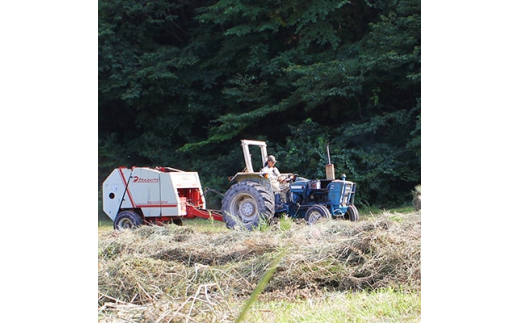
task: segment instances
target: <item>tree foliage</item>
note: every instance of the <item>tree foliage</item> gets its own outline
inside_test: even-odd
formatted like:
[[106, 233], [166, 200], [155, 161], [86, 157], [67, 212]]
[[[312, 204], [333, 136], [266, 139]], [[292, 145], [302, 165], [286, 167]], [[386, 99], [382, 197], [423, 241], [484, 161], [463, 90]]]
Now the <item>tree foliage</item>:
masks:
[[226, 178], [243, 168], [239, 139], [267, 140], [270, 153], [276, 154], [282, 171], [291, 171], [309, 178], [323, 178], [327, 159], [326, 148], [328, 143], [337, 173], [344, 173], [359, 184], [359, 201], [369, 204], [396, 205], [410, 199], [407, 195], [420, 181], [420, 4], [417, 0], [287, 1], [271, 0], [173, 1], [161, 0], [147, 3], [133, 0], [100, 1], [99, 6], [99, 174], [101, 182], [114, 165], [164, 165], [200, 172], [202, 184], [225, 192], [228, 185]]

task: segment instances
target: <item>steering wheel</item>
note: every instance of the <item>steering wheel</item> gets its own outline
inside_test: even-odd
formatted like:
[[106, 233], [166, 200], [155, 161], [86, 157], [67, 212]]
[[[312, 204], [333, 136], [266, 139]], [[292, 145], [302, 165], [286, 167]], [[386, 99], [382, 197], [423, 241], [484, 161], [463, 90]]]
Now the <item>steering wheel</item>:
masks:
[[286, 175], [285, 180], [284, 178], [283, 182], [294, 182], [297, 176], [299, 175], [295, 174], [292, 174], [294, 175]]

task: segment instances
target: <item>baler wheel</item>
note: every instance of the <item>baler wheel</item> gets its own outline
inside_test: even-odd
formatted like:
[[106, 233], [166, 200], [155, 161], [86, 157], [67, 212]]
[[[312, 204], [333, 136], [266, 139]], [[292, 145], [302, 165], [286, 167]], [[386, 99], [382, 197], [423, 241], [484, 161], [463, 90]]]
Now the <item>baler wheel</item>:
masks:
[[258, 226], [262, 220], [267, 222], [274, 216], [274, 204], [273, 197], [265, 187], [257, 183], [248, 181], [244, 181], [233, 185], [226, 193], [222, 201], [222, 212], [227, 227], [233, 229], [243, 227], [250, 230]]
[[308, 224], [314, 224], [318, 221], [324, 219], [329, 221], [332, 217], [330, 212], [325, 206], [321, 205], [314, 205], [308, 209], [305, 215], [305, 219]]
[[181, 219], [173, 219], [171, 222], [176, 225], [179, 226], [183, 226], [183, 223]]
[[126, 211], [121, 211], [116, 217], [114, 223], [114, 229], [117, 230], [128, 229], [132, 229], [137, 227], [143, 224], [143, 221], [139, 215], [133, 211], [129, 210], [124, 210]]
[[345, 219], [347, 220], [354, 221], [358, 221], [359, 219], [359, 213], [355, 205], [350, 205], [347, 210], [345, 214]]

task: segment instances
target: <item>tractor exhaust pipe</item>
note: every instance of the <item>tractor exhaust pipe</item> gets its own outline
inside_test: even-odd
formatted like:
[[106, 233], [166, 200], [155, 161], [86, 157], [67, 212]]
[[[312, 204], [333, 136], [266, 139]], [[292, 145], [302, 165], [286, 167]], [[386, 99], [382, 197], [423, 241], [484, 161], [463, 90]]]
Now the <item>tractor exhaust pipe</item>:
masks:
[[327, 147], [328, 163], [326, 166], [326, 179], [329, 180], [334, 180], [335, 178], [334, 166], [331, 162], [329, 147], [329, 143], [328, 142]]

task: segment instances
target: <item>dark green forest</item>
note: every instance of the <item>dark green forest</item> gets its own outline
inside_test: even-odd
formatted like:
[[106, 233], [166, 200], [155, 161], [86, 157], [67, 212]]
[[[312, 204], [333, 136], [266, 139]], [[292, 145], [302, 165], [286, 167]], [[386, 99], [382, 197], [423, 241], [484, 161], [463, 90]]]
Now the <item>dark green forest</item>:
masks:
[[281, 172], [293, 172], [307, 178], [324, 178], [328, 143], [337, 178], [344, 173], [347, 179], [358, 183], [356, 205], [363, 206], [393, 207], [412, 203], [411, 189], [421, 182], [421, 3], [417, 0], [354, 0], [350, 1], [248, 0], [166, 0], [146, 1], [124, 0], [99, 0], [98, 7], [98, 160], [99, 186], [112, 169], [119, 166], [167, 166], [199, 173], [203, 186], [225, 192], [229, 186], [228, 178], [244, 168], [240, 139], [267, 140], [269, 153], [275, 155]]

